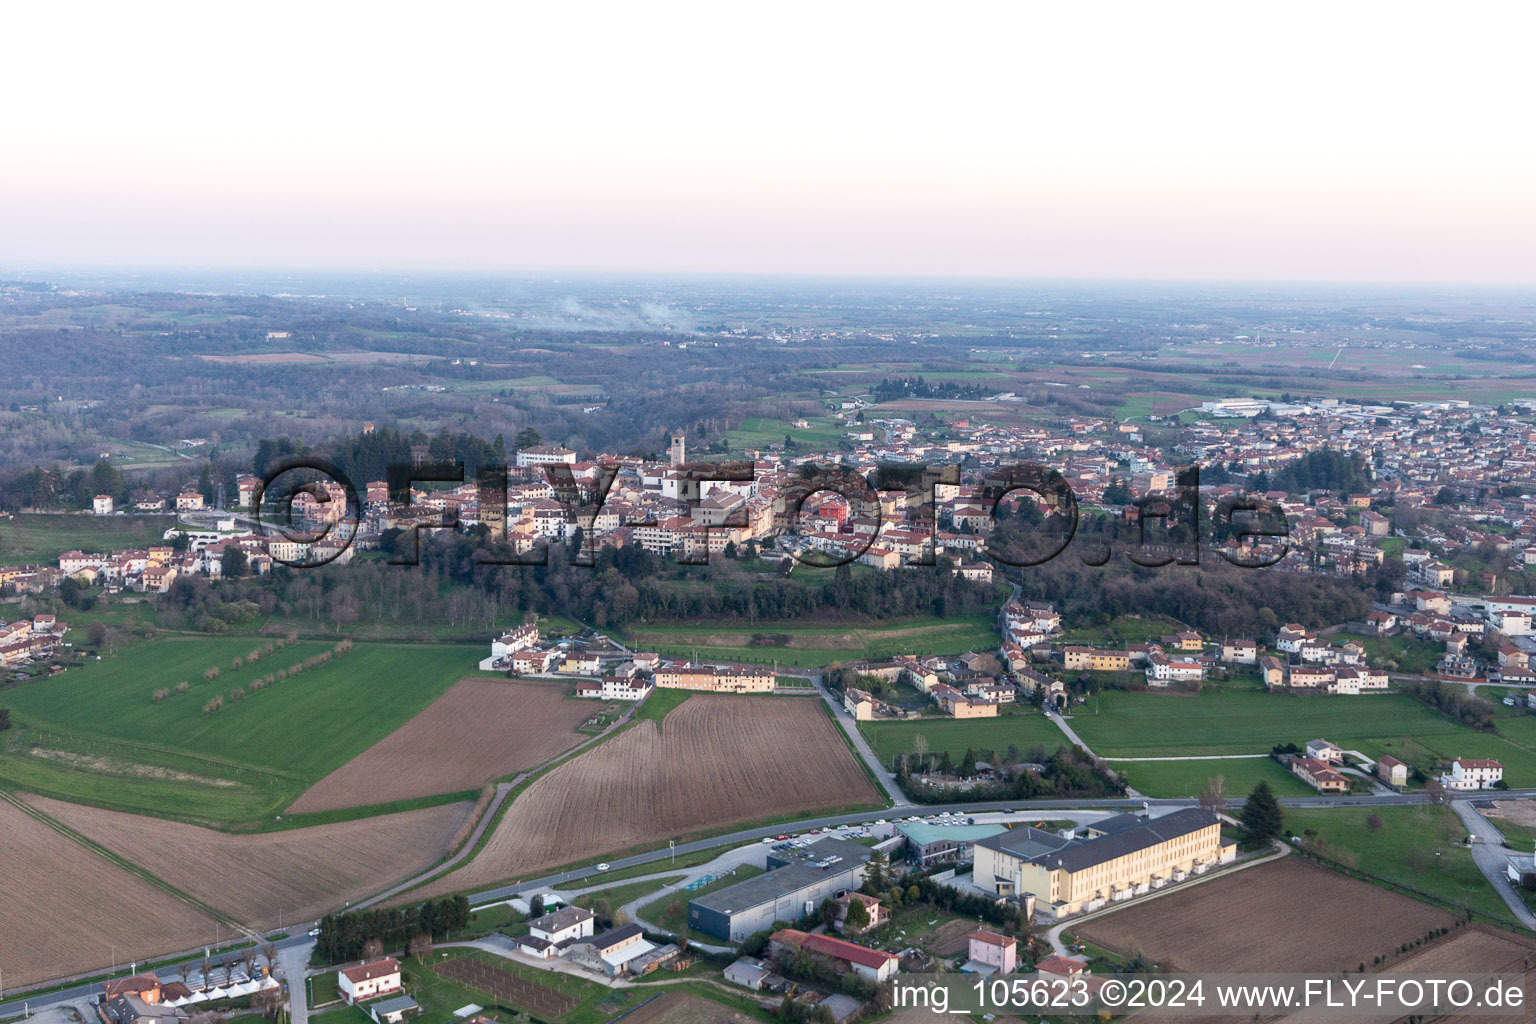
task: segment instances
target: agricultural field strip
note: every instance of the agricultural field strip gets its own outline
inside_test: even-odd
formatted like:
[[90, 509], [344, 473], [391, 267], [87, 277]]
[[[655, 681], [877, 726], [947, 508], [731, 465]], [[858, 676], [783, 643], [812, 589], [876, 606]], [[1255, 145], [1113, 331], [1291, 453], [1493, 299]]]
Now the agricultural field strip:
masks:
[[[660, 725], [644, 720], [551, 769], [510, 802], [472, 862], [426, 887], [426, 894], [486, 886], [532, 870], [568, 863], [571, 849], [590, 850], [592, 855], [624, 849], [701, 829], [771, 815], [878, 801], [879, 795], [826, 714], [809, 701], [701, 694], [671, 709]], [[764, 774], [764, 764], [784, 765], [777, 775]]]
[[567, 698], [567, 683], [511, 682], [485, 678], [464, 678], [402, 726], [316, 783], [288, 808], [291, 814], [376, 804], [471, 789], [520, 770], [531, 768], [574, 746], [581, 738], [575, 728], [602, 705]]
[[227, 925], [265, 928], [277, 925], [284, 910], [289, 921], [313, 918], [344, 901], [356, 902], [385, 885], [427, 869], [447, 853], [454, 836], [465, 825], [470, 804], [445, 804], [413, 811], [276, 832], [233, 835], [193, 825], [79, 805], [33, 796], [24, 809], [67, 831], [72, 838], [195, 905]]
[[93, 850], [8, 800], [0, 800], [0, 864], [5, 864], [6, 896], [6, 927], [0, 930], [0, 953], [10, 986], [27, 985], [60, 976], [108, 968], [112, 946], [150, 956], [179, 951], [214, 939], [214, 922], [190, 903]]
[[39, 808], [32, 806], [8, 793], [0, 792], [0, 800], [14, 807], [82, 848], [192, 907], [208, 917], [232, 928], [239, 928], [239, 921], [157, 875], [70, 827]]

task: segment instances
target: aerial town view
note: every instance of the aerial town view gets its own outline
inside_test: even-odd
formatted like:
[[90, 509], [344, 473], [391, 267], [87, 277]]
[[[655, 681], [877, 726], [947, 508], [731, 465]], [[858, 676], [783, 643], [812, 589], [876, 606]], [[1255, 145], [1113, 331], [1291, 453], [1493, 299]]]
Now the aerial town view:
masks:
[[[1519, 133], [1519, 14], [1364, 4], [1342, 19], [1305, 6], [1283, 23], [1196, 3], [1051, 13], [1029, 5], [796, 7], [772, 16], [671, 3], [571, 9], [296, 7], [253, 24], [232, 9], [69, 5], [17, 14], [18, 57], [0, 75], [27, 104], [8, 123], [0, 219], [0, 963], [0, 1021], [91, 1024], [813, 1024], [1103, 1020], [1525, 1020], [1536, 941], [1536, 153]], [[1391, 48], [1434, 66], [1410, 83]]]

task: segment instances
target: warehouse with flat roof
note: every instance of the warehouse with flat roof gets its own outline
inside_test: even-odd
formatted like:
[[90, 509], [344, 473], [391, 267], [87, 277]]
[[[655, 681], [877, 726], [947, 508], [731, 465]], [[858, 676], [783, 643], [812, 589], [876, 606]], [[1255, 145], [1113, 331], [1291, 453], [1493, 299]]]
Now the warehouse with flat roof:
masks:
[[834, 899], [862, 885], [870, 849], [859, 844], [830, 839], [769, 858], [767, 872], [689, 901], [688, 922], [691, 929], [723, 941], [740, 941], [755, 932], [769, 929], [775, 921], [792, 922], [815, 910], [823, 899]]

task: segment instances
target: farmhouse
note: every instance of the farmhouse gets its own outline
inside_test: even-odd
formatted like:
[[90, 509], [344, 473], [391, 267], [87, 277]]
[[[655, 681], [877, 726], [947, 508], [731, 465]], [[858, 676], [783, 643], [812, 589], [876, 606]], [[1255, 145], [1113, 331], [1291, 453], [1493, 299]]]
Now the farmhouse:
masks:
[[1474, 759], [1458, 758], [1452, 761], [1450, 772], [1440, 775], [1440, 783], [1448, 789], [1465, 791], [1492, 788], [1503, 779], [1504, 766], [1498, 761], [1491, 759]]
[[895, 954], [875, 950], [844, 940], [824, 935], [810, 934], [794, 929], [783, 929], [773, 933], [769, 941], [775, 954], [782, 956], [797, 950], [803, 950], [831, 961], [838, 969], [875, 982], [883, 982], [896, 973], [899, 965], [899, 959]]
[[1095, 824], [1080, 838], [1068, 838], [1031, 828], [1019, 828], [975, 843], [974, 883], [1005, 897], [1031, 893], [1037, 900], [1038, 916], [1049, 921], [1138, 895], [1233, 859], [1236, 845], [1222, 842], [1219, 819], [1208, 810], [1189, 808], [1149, 820], [1125, 813]]
[[337, 987], [344, 1000], [351, 1004], [401, 991], [401, 970], [398, 961], [393, 958], [383, 958], [338, 971]]

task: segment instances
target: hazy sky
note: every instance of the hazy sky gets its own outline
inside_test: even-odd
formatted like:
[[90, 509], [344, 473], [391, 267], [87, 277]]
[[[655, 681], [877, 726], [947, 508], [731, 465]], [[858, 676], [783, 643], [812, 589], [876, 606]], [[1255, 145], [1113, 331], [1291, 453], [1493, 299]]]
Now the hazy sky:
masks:
[[18, 4], [7, 7], [0, 75], [0, 263], [797, 272], [1536, 283], [1536, 165], [1529, 5], [1364, 3], [1206, 4], [712, 3], [708, 4], [295, 4]]

